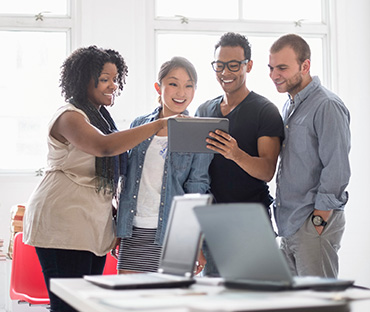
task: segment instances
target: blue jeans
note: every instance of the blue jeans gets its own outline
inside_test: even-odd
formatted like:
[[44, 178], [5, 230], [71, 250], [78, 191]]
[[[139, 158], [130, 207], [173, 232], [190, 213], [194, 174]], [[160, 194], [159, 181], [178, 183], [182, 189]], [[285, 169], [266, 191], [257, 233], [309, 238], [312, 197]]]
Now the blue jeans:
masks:
[[102, 274], [105, 264], [106, 256], [100, 257], [88, 251], [71, 250], [44, 248], [36, 247], [36, 252], [38, 256], [42, 269], [50, 300], [50, 311], [54, 312], [77, 311], [50, 291], [50, 278], [68, 278], [83, 277], [83, 275], [97, 275]]

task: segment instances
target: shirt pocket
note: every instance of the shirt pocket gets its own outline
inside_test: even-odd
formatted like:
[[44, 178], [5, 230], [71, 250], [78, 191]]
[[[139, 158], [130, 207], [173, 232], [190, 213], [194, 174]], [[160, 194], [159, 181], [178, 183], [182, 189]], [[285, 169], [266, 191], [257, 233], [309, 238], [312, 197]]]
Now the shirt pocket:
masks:
[[306, 126], [291, 124], [289, 130], [289, 138], [291, 147], [290, 148], [294, 150], [294, 151], [298, 153], [302, 153], [306, 151], [307, 149], [307, 140], [308, 130]]

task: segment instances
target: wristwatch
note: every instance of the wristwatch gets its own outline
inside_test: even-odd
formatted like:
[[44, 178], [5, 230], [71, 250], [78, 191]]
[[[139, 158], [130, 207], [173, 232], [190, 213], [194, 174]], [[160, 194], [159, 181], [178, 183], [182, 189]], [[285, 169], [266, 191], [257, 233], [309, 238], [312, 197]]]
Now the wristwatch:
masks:
[[326, 226], [327, 224], [326, 220], [325, 222], [324, 220], [321, 216], [317, 215], [312, 215], [312, 222], [314, 225], [315, 226]]

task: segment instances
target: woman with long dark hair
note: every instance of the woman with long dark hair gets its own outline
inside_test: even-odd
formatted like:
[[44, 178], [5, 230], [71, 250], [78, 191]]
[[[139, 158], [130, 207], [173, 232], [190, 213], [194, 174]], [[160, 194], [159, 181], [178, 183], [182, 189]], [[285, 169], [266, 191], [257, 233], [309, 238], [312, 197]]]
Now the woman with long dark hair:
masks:
[[75, 310], [49, 291], [49, 278], [70, 277], [79, 277], [92, 274], [102, 274], [104, 268], [106, 255], [115, 243], [115, 231], [112, 216], [112, 199], [126, 170], [127, 156], [125, 152], [167, 126], [167, 119], [159, 119], [142, 126], [119, 132], [106, 107], [111, 106], [115, 98], [123, 88], [128, 71], [125, 61], [119, 53], [113, 50], [92, 46], [76, 50], [67, 58], [62, 66], [60, 85], [67, 103], [56, 112], [49, 125], [48, 132], [48, 169], [43, 179], [31, 196], [27, 205], [24, 220], [24, 243], [35, 246], [49, 292], [51, 311], [73, 311]]

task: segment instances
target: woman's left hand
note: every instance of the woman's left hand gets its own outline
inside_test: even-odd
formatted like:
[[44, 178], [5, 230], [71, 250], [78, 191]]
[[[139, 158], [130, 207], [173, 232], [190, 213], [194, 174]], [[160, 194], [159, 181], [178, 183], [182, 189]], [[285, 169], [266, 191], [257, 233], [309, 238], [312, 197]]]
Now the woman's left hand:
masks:
[[118, 260], [117, 248], [119, 247], [120, 243], [120, 238], [116, 238], [115, 244], [113, 248], [111, 249], [110, 253], [113, 257], [114, 258]]

